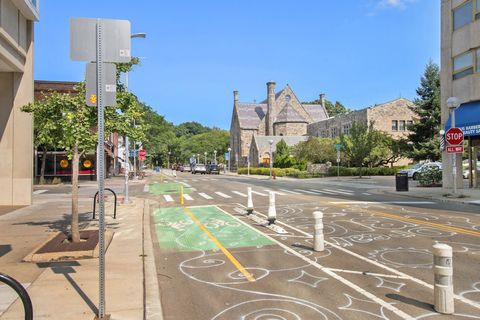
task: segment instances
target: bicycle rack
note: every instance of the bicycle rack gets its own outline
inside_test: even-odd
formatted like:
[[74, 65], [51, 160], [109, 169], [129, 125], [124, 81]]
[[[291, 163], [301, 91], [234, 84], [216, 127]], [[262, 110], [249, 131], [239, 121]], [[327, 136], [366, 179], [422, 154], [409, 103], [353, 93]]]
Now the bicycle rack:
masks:
[[[112, 193], [114, 196], [114, 219], [116, 219], [116, 215], [117, 201], [117, 196], [115, 192], [111, 189], [109, 188], [105, 188], [104, 190], [112, 192]], [[94, 197], [93, 208], [93, 218], [91, 219], [95, 219], [96, 203], [97, 197], [99, 192], [97, 191]]]
[[0, 274], [0, 282], [2, 282], [14, 289], [21, 299], [24, 307], [25, 316], [25, 320], [33, 320], [33, 309], [30, 297], [29, 297], [28, 293], [25, 289], [18, 281], [11, 277], [5, 274], [1, 273]]

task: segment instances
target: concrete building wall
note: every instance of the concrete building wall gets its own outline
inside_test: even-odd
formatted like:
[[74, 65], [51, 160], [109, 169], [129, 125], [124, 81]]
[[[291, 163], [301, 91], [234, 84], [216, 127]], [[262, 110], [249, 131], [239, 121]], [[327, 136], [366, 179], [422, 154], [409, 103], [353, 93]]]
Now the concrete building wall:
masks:
[[30, 205], [32, 200], [33, 172], [33, 125], [32, 116], [21, 111], [21, 107], [33, 101], [33, 56], [34, 24], [32, 20], [36, 20], [38, 11], [29, 0], [22, 1], [0, 0], [0, 184], [3, 190], [0, 194], [0, 205]]

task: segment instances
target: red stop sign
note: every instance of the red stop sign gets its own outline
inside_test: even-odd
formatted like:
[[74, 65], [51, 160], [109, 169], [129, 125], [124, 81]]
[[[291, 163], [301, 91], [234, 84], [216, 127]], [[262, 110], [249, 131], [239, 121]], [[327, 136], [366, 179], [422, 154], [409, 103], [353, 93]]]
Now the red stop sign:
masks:
[[461, 144], [464, 140], [464, 136], [463, 131], [459, 128], [454, 127], [452, 128], [451, 128], [446, 132], [445, 137], [446, 141], [451, 145], [457, 145]]
[[146, 151], [142, 149], [140, 149], [139, 152], [139, 157], [146, 157]]

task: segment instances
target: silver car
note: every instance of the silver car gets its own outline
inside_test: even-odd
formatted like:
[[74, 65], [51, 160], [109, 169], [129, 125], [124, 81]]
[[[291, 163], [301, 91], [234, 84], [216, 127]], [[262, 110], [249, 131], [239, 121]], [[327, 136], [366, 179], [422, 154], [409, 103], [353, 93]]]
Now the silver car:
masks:
[[198, 173], [202, 174], [206, 174], [207, 172], [206, 166], [203, 164], [196, 164], [192, 169], [192, 173], [194, 174]]
[[412, 178], [413, 180], [417, 180], [420, 173], [420, 172], [433, 168], [437, 168], [442, 171], [442, 164], [439, 162], [429, 162], [427, 163], [419, 163], [415, 165], [408, 169], [401, 170], [400, 173], [407, 173], [409, 178]]

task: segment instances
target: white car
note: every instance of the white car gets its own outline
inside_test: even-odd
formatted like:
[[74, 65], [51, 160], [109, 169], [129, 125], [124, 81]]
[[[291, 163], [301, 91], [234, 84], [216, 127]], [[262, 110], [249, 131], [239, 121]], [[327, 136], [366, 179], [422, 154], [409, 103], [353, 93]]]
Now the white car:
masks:
[[192, 169], [192, 174], [200, 173], [201, 174], [206, 174], [207, 172], [206, 166], [203, 164], [196, 164]]
[[428, 163], [419, 163], [408, 169], [401, 170], [400, 173], [406, 173], [408, 174], [408, 178], [412, 178], [413, 180], [417, 180], [420, 172], [433, 168], [437, 168], [442, 171], [442, 164], [439, 162], [430, 162]]

